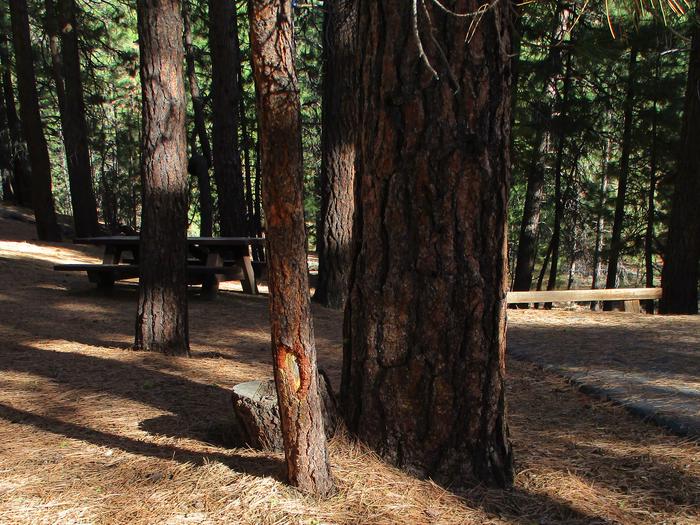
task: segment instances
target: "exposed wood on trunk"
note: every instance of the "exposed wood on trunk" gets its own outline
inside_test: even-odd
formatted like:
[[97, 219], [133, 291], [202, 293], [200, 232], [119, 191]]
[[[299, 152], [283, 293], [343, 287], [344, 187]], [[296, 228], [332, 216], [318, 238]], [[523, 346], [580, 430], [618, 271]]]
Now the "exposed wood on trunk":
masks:
[[[637, 58], [638, 50], [634, 42], [630, 51], [627, 85], [624, 106], [624, 118], [622, 143], [616, 205], [611, 237], [606, 284], [606, 288], [615, 288], [617, 284], [618, 263], [622, 246], [622, 233], [626, 195], [631, 149], [631, 139], [633, 119], [636, 76], [637, 70]], [[613, 305], [607, 302], [604, 306], [604, 310], [611, 310]]]
[[318, 384], [316, 352], [310, 308], [303, 200], [302, 146], [299, 89], [294, 60], [295, 56], [291, 0], [250, 0], [250, 35], [254, 75], [258, 93], [257, 99], [261, 161], [267, 234], [269, 249], [268, 257], [273, 364], [281, 419], [288, 476], [290, 483], [305, 492], [326, 496], [334, 490], [328, 457]]
[[[694, 27], [691, 47], [681, 140], [669, 228], [662, 275], [663, 296], [660, 303], [660, 312], [670, 314], [698, 314], [698, 265], [700, 256], [700, 148], [698, 141], [700, 134], [700, 29], [697, 23]], [[700, 17], [700, 0], [697, 0], [695, 9], [696, 17]]]
[[10, 9], [20, 109], [23, 133], [27, 143], [31, 168], [32, 201], [35, 215], [38, 239], [48, 241], [59, 241], [61, 236], [56, 217], [52, 192], [50, 159], [41, 119], [30, 37], [29, 20], [26, 0], [9, 0]]
[[182, 40], [183, 28], [179, 0], [138, 0], [138, 19], [142, 97], [142, 165], [141, 170], [143, 194], [140, 247], [140, 277], [135, 347], [139, 349], [157, 351], [173, 355], [189, 355], [186, 264], [187, 256], [186, 234], [187, 226], [187, 172], [185, 118], [186, 103], [183, 72], [184, 53]]
[[212, 120], [213, 155], [214, 177], [217, 188], [217, 206], [221, 236], [246, 236], [248, 232], [244, 192], [244, 183], [241, 168], [238, 135], [238, 103], [239, 97], [237, 77], [239, 58], [239, 50], [235, 44], [237, 39], [236, 1], [209, 0], [209, 41], [211, 53], [212, 81], [212, 99], [213, 103]]
[[322, 127], [321, 204], [318, 241], [319, 266], [318, 279], [314, 300], [328, 307], [343, 308], [347, 298], [351, 259], [352, 223], [354, 204], [353, 186], [355, 169], [355, 135], [357, 126], [354, 81], [354, 70], [356, 39], [356, 16], [357, 0], [334, 0], [326, 4], [324, 23], [323, 94]]
[[[412, 473], [456, 487], [478, 481], [507, 486], [512, 482], [512, 455], [506, 425], [504, 380], [505, 366], [506, 216], [510, 158], [510, 98], [511, 4], [498, 2], [482, 17], [466, 46], [468, 25], [428, 3], [414, 18], [403, 0], [360, 0], [358, 9], [359, 115], [353, 261], [350, 293], [345, 320], [343, 377], [341, 396], [348, 429], [389, 461]], [[474, 11], [476, 2], [461, 1], [451, 4], [459, 12]], [[414, 27], [416, 20], [426, 55], [422, 55]], [[436, 68], [437, 79], [425, 62]]]

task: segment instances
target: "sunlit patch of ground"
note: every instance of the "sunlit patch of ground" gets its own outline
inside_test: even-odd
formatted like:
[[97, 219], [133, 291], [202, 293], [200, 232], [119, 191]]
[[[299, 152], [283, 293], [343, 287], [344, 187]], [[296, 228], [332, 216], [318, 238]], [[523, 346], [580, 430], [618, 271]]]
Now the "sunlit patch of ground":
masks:
[[[477, 487], [461, 494], [415, 479], [384, 464], [370, 452], [340, 435], [331, 444], [331, 458], [339, 492], [327, 502], [301, 496], [284, 484], [281, 456], [242, 448], [230, 448], [230, 387], [239, 382], [271, 375], [266, 296], [250, 297], [227, 289], [213, 302], [190, 296], [191, 359], [130, 351], [135, 314], [136, 287], [119, 284], [110, 297], [101, 296], [83, 276], [53, 273], [52, 263], [100, 256], [76, 246], [32, 243], [20, 252], [15, 243], [32, 237], [31, 225], [0, 218], [0, 372], [0, 523], [121, 523], [125, 524], [294, 523], [455, 523], [549, 523], [696, 524], [700, 522], [700, 450], [697, 444], [667, 434], [612, 405], [592, 400], [555, 375], [514, 360], [509, 365], [509, 414], [516, 459], [516, 485], [508, 492]], [[337, 388], [341, 354], [342, 314], [314, 306], [319, 363], [329, 371]], [[535, 330], [552, 347], [562, 346], [559, 313], [535, 312], [511, 316], [511, 337], [525, 337], [525, 330]], [[633, 328], [641, 318], [600, 315], [591, 321], [590, 335], [612, 323]], [[682, 325], [665, 333], [665, 345], [680, 347], [689, 336]], [[593, 340], [600, 349], [606, 340]]]

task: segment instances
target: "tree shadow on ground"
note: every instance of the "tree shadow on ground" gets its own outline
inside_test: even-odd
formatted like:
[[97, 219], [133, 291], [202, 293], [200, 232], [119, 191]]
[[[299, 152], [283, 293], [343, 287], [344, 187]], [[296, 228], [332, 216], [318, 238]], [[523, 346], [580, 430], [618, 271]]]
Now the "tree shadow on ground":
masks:
[[209, 452], [198, 452], [170, 445], [161, 445], [101, 431], [75, 424], [17, 409], [4, 404], [0, 404], [0, 417], [12, 423], [28, 425], [40, 430], [87, 442], [94, 445], [120, 449], [126, 452], [160, 459], [173, 460], [183, 463], [189, 463], [201, 466], [211, 461], [217, 461], [238, 472], [258, 476], [269, 476], [283, 482], [286, 478], [283, 460], [278, 460], [265, 456], [247, 457], [233, 453], [228, 454]]

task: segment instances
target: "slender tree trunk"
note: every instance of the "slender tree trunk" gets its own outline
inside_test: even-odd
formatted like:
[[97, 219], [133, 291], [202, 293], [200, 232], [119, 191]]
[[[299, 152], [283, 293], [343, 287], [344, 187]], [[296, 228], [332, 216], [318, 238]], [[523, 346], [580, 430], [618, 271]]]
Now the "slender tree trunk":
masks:
[[188, 194], [185, 119], [186, 103], [183, 72], [184, 53], [182, 40], [183, 28], [179, 0], [139, 0], [137, 5], [140, 52], [140, 68], [142, 91], [142, 164], [141, 171], [143, 191], [140, 254], [140, 278], [135, 348], [173, 355], [189, 355], [186, 260], [187, 198]]
[[48, 241], [60, 241], [61, 236], [56, 217], [51, 184], [51, 169], [47, 143], [44, 135], [40, 112], [32, 53], [27, 5], [26, 0], [9, 0], [15, 56], [15, 60], [22, 125], [28, 148], [31, 167], [32, 196], [38, 239]]
[[65, 90], [65, 100], [63, 122], [63, 133], [69, 176], [71, 199], [76, 234], [81, 237], [100, 234], [95, 193], [93, 185], [85, 107], [81, 74], [76, 0], [58, 0], [59, 22]]
[[[12, 185], [16, 202], [22, 206], [32, 206], [31, 177], [26, 144], [22, 134], [21, 124], [16, 109], [14, 90], [6, 35], [3, 31], [0, 35], [0, 67], [2, 71], [2, 94], [10, 138], [10, 159], [12, 174]], [[5, 21], [5, 13], [4, 8], [0, 6], [0, 18]]]
[[294, 62], [293, 17], [291, 0], [252, 0], [250, 4], [250, 36], [254, 74], [258, 92], [259, 135], [264, 183], [264, 199], [269, 247], [269, 282], [273, 361], [289, 482], [305, 492], [326, 496], [334, 490], [326, 445], [318, 386], [315, 343], [310, 308], [303, 199], [303, 178], [300, 105], [298, 82]]
[[536, 290], [539, 291], [542, 289], [543, 284], [546, 273], [552, 253], [553, 247], [553, 240], [554, 239], [550, 238], [545, 255], [542, 266], [539, 273], [536, 286]]
[[698, 268], [700, 257], [700, 170], [700, 145], [698, 141], [700, 137], [700, 28], [697, 21], [700, 17], [700, 0], [696, 4], [695, 15], [696, 15], [691, 47], [681, 141], [671, 212], [662, 278], [663, 295], [660, 304], [660, 312], [667, 314], [698, 314]]
[[[654, 237], [655, 207], [655, 200], [657, 161], [657, 103], [655, 99], [653, 104], [652, 127], [652, 138], [650, 158], [650, 165], [649, 186], [647, 196], [648, 204], [645, 237], [645, 284], [649, 289], [654, 287], [653, 245]], [[654, 314], [654, 300], [649, 300], [645, 302], [645, 311], [650, 314]], [[657, 69], [657, 79], [658, 77], [658, 67]]]
[[[510, 156], [510, 99], [511, 3], [497, 3], [480, 21], [468, 45], [464, 45], [469, 25], [428, 3], [413, 15], [403, 0], [360, 0], [358, 9], [359, 113], [353, 263], [345, 323], [342, 401], [348, 429], [379, 452], [387, 460], [415, 474], [456, 486], [478, 480], [497, 485], [512, 484], [512, 454], [507, 434], [504, 381], [507, 259], [506, 219]], [[458, 12], [474, 11], [476, 3], [461, 0], [450, 5]]]
[[334, 0], [325, 4], [324, 33], [322, 131], [321, 202], [318, 242], [319, 266], [318, 285], [313, 299], [329, 308], [344, 308], [348, 293], [348, 283], [351, 263], [352, 222], [354, 206], [353, 184], [355, 169], [355, 135], [357, 126], [356, 119], [355, 94], [353, 83], [356, 40], [356, 16], [357, 0]]
[[[542, 94], [535, 110], [535, 138], [527, 174], [526, 196], [518, 245], [516, 266], [513, 290], [528, 291], [531, 286], [536, 257], [541, 208], [544, 193], [545, 167], [549, 146], [556, 93], [557, 78], [562, 68], [563, 47], [559, 45], [569, 26], [570, 14], [569, 10], [564, 10], [555, 21], [555, 25], [552, 29], [546, 67], [547, 75], [544, 82]], [[557, 2], [557, 12], [560, 11], [561, 2]]]
[[[599, 194], [597, 206], [596, 232], [593, 262], [592, 289], [597, 289], [601, 267], [601, 255], [604, 243], [604, 212], [607, 193], [608, 173], [607, 174], [611, 147], [611, 143], [609, 139], [606, 142], [606, 147], [603, 156]], [[593, 301], [590, 306], [593, 311], [598, 310], [599, 306], [599, 302]]]
[[[192, 141], [193, 154], [188, 166], [188, 170], [197, 180], [199, 190], [200, 212], [200, 236], [209, 237], [213, 232], [213, 205], [209, 172], [212, 162], [212, 156], [210, 142], [207, 134], [204, 113], [204, 105], [201, 95], [195, 67], [195, 51], [192, 39], [190, 16], [189, 0], [184, 0], [182, 14], [183, 18], [186, 71], [193, 108], [195, 136]], [[201, 150], [201, 159], [196, 151], [196, 142], [195, 137], [199, 139]]]
[[[630, 51], [629, 68], [624, 108], [624, 123], [620, 166], [616, 204], [610, 246], [606, 284], [606, 288], [615, 288], [617, 284], [618, 263], [622, 246], [622, 232], [624, 219], [627, 183], [631, 148], [631, 139], [633, 119], [635, 88], [637, 64], [637, 46], [633, 44]], [[613, 306], [611, 302], [604, 302], [604, 310], [609, 311]]]
[[[0, 97], [0, 178], [2, 182], [2, 197], [4, 202], [16, 202], [17, 198], [15, 194], [12, 159], [12, 143], [10, 130], [7, 117], [7, 111], [4, 97]], [[3, 88], [3, 80], [0, 76], [0, 88]]]
[[[558, 116], [559, 122], [557, 149], [555, 164], [555, 211], [554, 224], [551, 242], [552, 246], [551, 264], [547, 290], [556, 290], [558, 273], [559, 253], [561, 241], [561, 225], [563, 220], [564, 208], [564, 199], [562, 193], [562, 182], [563, 160], [567, 136], [565, 126], [568, 116], [572, 75], [571, 60], [571, 50], [566, 55], [566, 66], [560, 112]], [[551, 303], [547, 303], [547, 307], [551, 307]]]
[[243, 170], [245, 186], [245, 199], [248, 228], [248, 235], [253, 236], [257, 236], [258, 232], [256, 228], [254, 217], [255, 212], [254, 207], [253, 185], [252, 181], [250, 151], [251, 147], [251, 138], [248, 129], [248, 122], [246, 116], [242, 62], [240, 55], [240, 46], [239, 29], [237, 25], [234, 35], [235, 39], [234, 44], [239, 53], [237, 76], [238, 102], [238, 108], [241, 131], [243, 158]]
[[239, 97], [237, 77], [239, 58], [239, 50], [235, 45], [237, 38], [236, 1], [209, 0], [209, 39], [211, 52], [212, 70], [213, 126], [213, 154], [214, 176], [217, 187], [217, 201], [220, 229], [222, 236], [245, 236], [248, 232], [244, 192], [244, 186], [239, 153], [238, 130], [238, 103]]

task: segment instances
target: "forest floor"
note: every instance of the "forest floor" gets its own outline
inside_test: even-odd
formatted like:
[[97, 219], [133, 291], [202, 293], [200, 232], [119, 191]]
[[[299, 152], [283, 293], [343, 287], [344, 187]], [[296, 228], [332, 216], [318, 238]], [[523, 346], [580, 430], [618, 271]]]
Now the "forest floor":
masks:
[[[516, 459], [515, 488], [503, 491], [478, 486], [458, 494], [428, 481], [417, 480], [383, 463], [369, 451], [341, 435], [331, 441], [331, 461], [338, 488], [337, 496], [324, 501], [302, 496], [284, 484], [281, 455], [227, 446], [231, 413], [229, 389], [236, 383], [271, 376], [266, 296], [246, 296], [228, 286], [215, 301], [203, 301], [193, 292], [190, 303], [191, 358], [174, 358], [130, 350], [135, 316], [136, 286], [120, 284], [109, 298], [98, 293], [84, 276], [53, 273], [53, 263], [96, 259], [98, 251], [69, 244], [35, 242], [31, 224], [0, 216], [0, 496], [0, 523], [246, 524], [327, 523], [390, 524], [448, 523], [569, 524], [700, 524], [700, 446], [635, 417], [617, 405], [590, 398], [554, 372], [519, 360], [509, 360], [508, 393], [510, 430]], [[509, 339], [514, 348], [545, 343], [553, 352], [574, 346], [579, 351], [601, 352], [609, 345], [637, 348], [635, 340], [652, 329], [664, 328], [663, 346], [683, 348], [696, 326], [677, 319], [617, 314], [537, 311], [509, 313]], [[319, 359], [337, 386], [341, 356], [342, 313], [313, 306]]]

